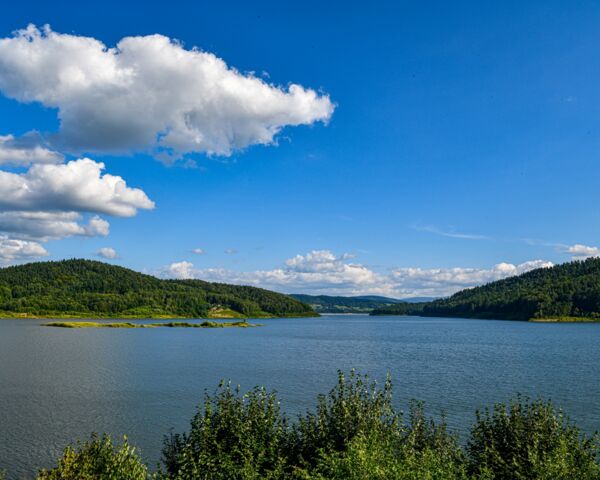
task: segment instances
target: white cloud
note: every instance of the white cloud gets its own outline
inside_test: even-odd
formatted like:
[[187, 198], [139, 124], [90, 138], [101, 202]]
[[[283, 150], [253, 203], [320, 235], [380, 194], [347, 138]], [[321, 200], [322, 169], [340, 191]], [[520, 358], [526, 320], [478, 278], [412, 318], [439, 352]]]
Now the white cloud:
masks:
[[87, 224], [82, 223], [82, 215], [77, 212], [15, 211], [8, 212], [0, 212], [0, 232], [24, 239], [44, 241], [63, 238], [76, 235], [81, 236], [107, 236], [109, 232], [109, 222], [97, 216], [90, 218]]
[[490, 237], [483, 235], [477, 234], [463, 233], [457, 232], [453, 230], [442, 230], [435, 226], [431, 225], [416, 225], [411, 228], [417, 231], [432, 233], [438, 235], [452, 238], [472, 240], [490, 240]]
[[52, 164], [61, 163], [64, 159], [63, 155], [46, 147], [40, 135], [36, 132], [30, 132], [17, 139], [12, 135], [0, 136], [0, 165], [23, 166], [28, 166], [34, 163], [48, 163]]
[[199, 255], [204, 255], [206, 253], [204, 249], [198, 248], [196, 248], [192, 250], [192, 253]]
[[49, 254], [43, 246], [36, 242], [11, 239], [5, 236], [0, 236], [0, 260], [5, 262], [23, 260], [46, 256]]
[[195, 278], [197, 273], [194, 269], [194, 266], [191, 262], [184, 261], [180, 262], [173, 263], [169, 265], [163, 274], [171, 278], [182, 279], [190, 279]]
[[138, 209], [152, 209], [154, 204], [141, 189], [127, 187], [126, 183], [121, 177], [102, 173], [105, 164], [88, 159], [79, 159], [60, 165], [52, 165], [34, 164], [26, 173], [15, 173], [0, 171], [0, 210], [35, 211], [46, 210], [90, 212], [121, 216], [134, 216]]
[[572, 255], [572, 260], [583, 260], [587, 258], [600, 256], [600, 250], [598, 247], [588, 246], [581, 244], [577, 244], [567, 247], [566, 252]]
[[335, 107], [328, 97], [294, 83], [285, 88], [269, 84], [251, 74], [242, 74], [214, 55], [197, 49], [186, 50], [181, 44], [162, 35], [154, 35], [122, 38], [114, 49], [93, 38], [57, 33], [46, 27], [41, 30], [31, 25], [7, 38], [0, 39], [0, 90], [8, 96], [23, 102], [38, 102], [48, 107], [57, 108], [62, 128], [53, 142], [74, 153], [95, 151], [108, 152], [154, 151], [164, 158], [172, 159], [191, 152], [226, 155], [254, 144], [274, 144], [276, 135], [286, 126], [309, 125], [319, 121], [328, 122]]
[[191, 262], [178, 262], [167, 267], [163, 272], [165, 276], [177, 278], [197, 278], [209, 281], [252, 285], [290, 293], [305, 293], [343, 295], [358, 295], [375, 294], [401, 298], [415, 296], [446, 296], [463, 289], [520, 274], [534, 269], [552, 266], [551, 262], [535, 260], [516, 265], [509, 263], [500, 263], [489, 269], [466, 268], [462, 267], [430, 269], [416, 268], [399, 268], [389, 273], [380, 273], [364, 265], [350, 261], [353, 256], [346, 254], [338, 256], [327, 250], [316, 250], [303, 255], [298, 255], [286, 261], [283, 267], [273, 269], [242, 272], [224, 269], [196, 269]]
[[115, 249], [108, 247], [103, 247], [98, 250], [97, 255], [105, 259], [117, 259], [118, 255]]

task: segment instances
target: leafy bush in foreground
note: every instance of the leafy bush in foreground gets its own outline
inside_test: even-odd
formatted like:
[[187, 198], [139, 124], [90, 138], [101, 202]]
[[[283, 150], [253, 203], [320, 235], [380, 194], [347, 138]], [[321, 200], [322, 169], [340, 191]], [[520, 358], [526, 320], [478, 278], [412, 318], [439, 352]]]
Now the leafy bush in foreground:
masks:
[[[244, 394], [229, 384], [221, 384], [214, 395], [208, 395], [192, 420], [188, 433], [165, 436], [162, 469], [155, 477], [166, 480], [253, 480], [257, 479], [304, 480], [388, 480], [600, 480], [599, 448], [597, 436], [586, 437], [549, 403], [517, 397], [507, 405], [499, 404], [490, 411], [479, 412], [466, 447], [461, 448], [455, 435], [449, 433], [444, 421], [436, 422], [426, 417], [422, 403], [413, 402], [407, 419], [392, 408], [392, 385], [389, 378], [382, 387], [353, 372], [347, 377], [340, 373], [337, 384], [328, 395], [319, 397], [316, 410], [305, 414], [292, 423], [282, 414], [275, 394], [258, 387]], [[90, 442], [67, 448], [55, 469], [40, 472], [38, 480], [141, 480], [152, 478], [126, 440], [121, 447], [114, 447], [109, 438], [93, 436]]]
[[148, 469], [141, 461], [134, 448], [130, 446], [125, 438], [122, 445], [116, 449], [109, 437], [105, 435], [100, 438], [93, 434], [89, 442], [79, 443], [76, 448], [68, 446], [65, 450], [57, 466], [51, 470], [42, 470], [38, 475], [37, 480], [140, 480], [148, 477]]
[[593, 479], [600, 478], [600, 467], [598, 463], [598, 445], [596, 437], [584, 438], [581, 433], [560, 411], [556, 411], [551, 403], [539, 400], [530, 402], [521, 397], [517, 397], [507, 405], [497, 404], [492, 411], [477, 412], [477, 420], [471, 432], [471, 436], [467, 448], [470, 464], [470, 469], [474, 474], [482, 476], [486, 474], [492, 478], [501, 480], [538, 479]]

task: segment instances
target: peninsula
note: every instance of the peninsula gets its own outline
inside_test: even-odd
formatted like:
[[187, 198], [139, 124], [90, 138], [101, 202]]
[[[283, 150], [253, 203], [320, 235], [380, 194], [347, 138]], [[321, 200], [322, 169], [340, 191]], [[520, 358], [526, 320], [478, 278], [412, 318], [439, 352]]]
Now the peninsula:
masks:
[[590, 258], [586, 260], [569, 262], [549, 268], [540, 268], [520, 275], [497, 281], [478, 287], [463, 290], [449, 297], [430, 302], [414, 303], [400, 303], [375, 309], [371, 315], [413, 315], [433, 317], [451, 317], [532, 321], [543, 322], [600, 322], [600, 258]]

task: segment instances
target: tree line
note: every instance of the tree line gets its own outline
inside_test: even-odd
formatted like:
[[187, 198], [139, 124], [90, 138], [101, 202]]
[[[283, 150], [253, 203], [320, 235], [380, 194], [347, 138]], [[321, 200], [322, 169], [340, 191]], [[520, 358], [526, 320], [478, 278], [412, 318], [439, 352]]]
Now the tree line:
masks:
[[0, 315], [77, 316], [106, 317], [137, 317], [174, 316], [191, 318], [208, 316], [213, 309], [225, 308], [245, 317], [260, 316], [298, 316], [315, 314], [309, 306], [288, 296], [255, 287], [230, 285], [193, 280], [166, 280], [143, 274], [124, 268], [95, 261], [83, 260], [67, 260], [55, 262], [40, 262], [0, 269]]
[[600, 258], [592, 258], [582, 261], [575, 261], [548, 268], [541, 268], [516, 276], [477, 287], [463, 290], [449, 297], [431, 302], [411, 304], [403, 303], [379, 308], [373, 311], [372, 315], [411, 315], [520, 320], [567, 317], [577, 319], [600, 319]]

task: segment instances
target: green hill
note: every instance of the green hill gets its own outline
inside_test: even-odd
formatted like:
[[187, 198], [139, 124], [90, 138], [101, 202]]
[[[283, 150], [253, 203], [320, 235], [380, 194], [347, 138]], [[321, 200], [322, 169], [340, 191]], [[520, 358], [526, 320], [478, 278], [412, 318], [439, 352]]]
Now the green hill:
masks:
[[68, 260], [56, 262], [40, 262], [0, 269], [0, 317], [50, 317], [73, 318], [87, 317], [98, 318], [157, 318], [161, 317], [184, 318], [223, 318], [309, 316], [316, 315], [311, 307], [285, 295], [258, 288], [205, 282], [200, 280], [165, 280], [117, 266], [89, 260]]
[[490, 283], [479, 287], [463, 290], [449, 297], [431, 302], [410, 304], [400, 304], [388, 306], [374, 310], [372, 315], [412, 315], [521, 320], [591, 321], [600, 321], [600, 259], [593, 258], [582, 261], [576, 261], [555, 266], [551, 268], [541, 268], [521, 275]]
[[401, 300], [378, 296], [356, 297], [317, 295], [293, 294], [291, 296], [296, 299], [311, 306], [317, 313], [369, 313], [375, 309], [380, 308], [400, 302]]

